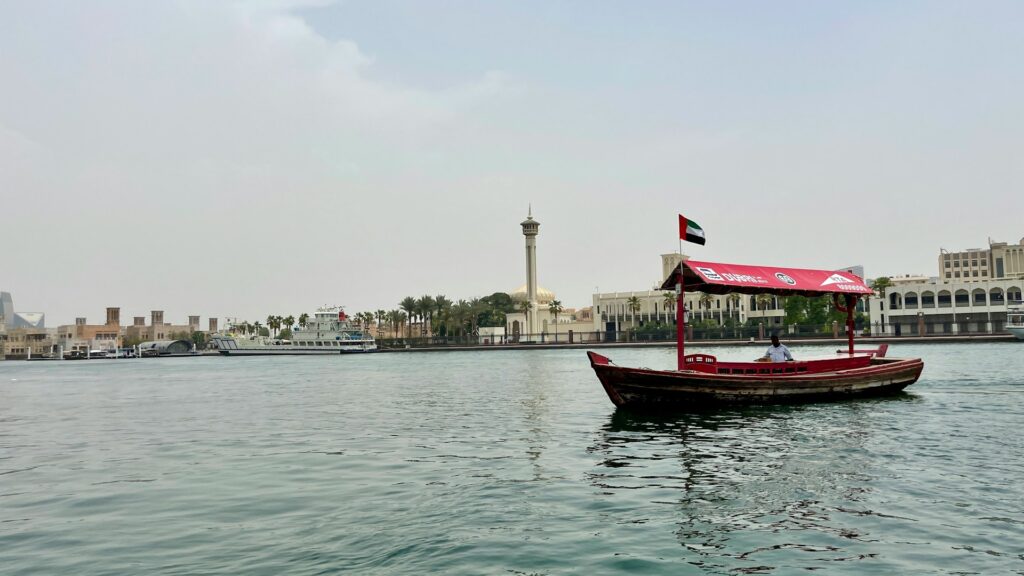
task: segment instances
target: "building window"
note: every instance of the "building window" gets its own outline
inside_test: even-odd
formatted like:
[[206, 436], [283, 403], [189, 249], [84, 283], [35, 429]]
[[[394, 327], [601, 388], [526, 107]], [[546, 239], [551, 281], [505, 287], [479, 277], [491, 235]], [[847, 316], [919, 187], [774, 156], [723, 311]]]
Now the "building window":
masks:
[[950, 268], [951, 265], [947, 258], [947, 261], [945, 263], [945, 268]]

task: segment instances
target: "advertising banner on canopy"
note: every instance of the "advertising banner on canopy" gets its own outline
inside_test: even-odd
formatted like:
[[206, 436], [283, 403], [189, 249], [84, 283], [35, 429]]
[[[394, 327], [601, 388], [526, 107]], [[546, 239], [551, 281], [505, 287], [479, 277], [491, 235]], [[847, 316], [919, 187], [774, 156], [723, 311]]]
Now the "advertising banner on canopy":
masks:
[[673, 290], [682, 267], [685, 289], [714, 294], [723, 294], [733, 292], [752, 294], [759, 293], [811, 295], [830, 294], [870, 295], [874, 292], [861, 278], [848, 272], [717, 263], [688, 260], [678, 266], [660, 288], [664, 290]]

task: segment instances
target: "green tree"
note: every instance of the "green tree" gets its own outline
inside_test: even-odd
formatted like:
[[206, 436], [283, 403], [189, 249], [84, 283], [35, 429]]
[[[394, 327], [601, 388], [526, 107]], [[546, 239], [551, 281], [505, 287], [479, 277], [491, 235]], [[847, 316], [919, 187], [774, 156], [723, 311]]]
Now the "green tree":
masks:
[[433, 318], [436, 318], [436, 327], [432, 321], [431, 326], [431, 330], [433, 334], [446, 336], [449, 332], [450, 314], [450, 310], [452, 306], [452, 302], [443, 295], [436, 295], [434, 298], [434, 314]]
[[665, 291], [663, 294], [663, 307], [666, 312], [667, 321], [671, 322], [671, 316], [675, 311], [675, 307], [677, 304], [677, 295], [671, 291]]
[[[524, 300], [518, 302], [516, 306], [517, 306], [518, 310], [524, 314], [525, 320], [522, 332], [524, 334], [528, 333], [526, 331], [530, 325], [530, 315], [532, 312], [531, 305], [529, 301]], [[528, 336], [532, 338], [532, 335]]]
[[290, 330], [295, 324], [295, 316], [289, 315], [282, 319], [284, 326]]
[[558, 338], [558, 318], [564, 309], [562, 303], [558, 300], [553, 300], [548, 306], [549, 312], [553, 315], [554, 319], [554, 327], [555, 341], [557, 344]]
[[285, 327], [278, 333], [278, 338], [282, 340], [292, 340], [293, 334], [291, 328]]
[[193, 331], [190, 338], [196, 350], [205, 350], [207, 346], [206, 343], [206, 333], [199, 331]]
[[[427, 334], [427, 323], [433, 321], [434, 311], [434, 298], [425, 294], [416, 299], [416, 309], [420, 316], [420, 334]], [[431, 330], [434, 328], [431, 325]]]
[[305, 328], [308, 324], [309, 316], [307, 313], [303, 313], [298, 317], [298, 322], [300, 327]]
[[387, 321], [387, 312], [382, 309], [378, 309], [374, 314], [377, 321], [378, 334], [380, 334], [382, 325]]
[[742, 299], [741, 295], [737, 293], [730, 293], [726, 298], [731, 305], [730, 318], [735, 314], [738, 318], [739, 306]]
[[870, 287], [877, 293], [880, 298], [884, 298], [886, 294], [887, 289], [892, 286], [892, 282], [890, 278], [884, 276], [874, 279], [871, 283]]
[[636, 321], [636, 314], [640, 311], [641, 307], [641, 303], [640, 299], [636, 296], [631, 296], [626, 300], [626, 304], [627, 308], [631, 313], [631, 328], [635, 329]]
[[406, 316], [409, 320], [409, 326], [408, 337], [411, 338], [411, 329], [412, 319], [416, 312], [417, 300], [412, 297], [405, 297], [399, 304], [400, 309], [405, 312]]
[[[699, 306], [703, 308], [708, 310], [710, 316], [711, 305], [713, 301], [713, 297], [707, 293], [701, 293], [701, 295], [698, 299]], [[704, 315], [702, 312], [701, 317], [703, 321]]]
[[273, 330], [275, 335], [280, 327], [280, 321], [278, 316], [270, 315], [266, 318], [267, 322], [269, 329]]

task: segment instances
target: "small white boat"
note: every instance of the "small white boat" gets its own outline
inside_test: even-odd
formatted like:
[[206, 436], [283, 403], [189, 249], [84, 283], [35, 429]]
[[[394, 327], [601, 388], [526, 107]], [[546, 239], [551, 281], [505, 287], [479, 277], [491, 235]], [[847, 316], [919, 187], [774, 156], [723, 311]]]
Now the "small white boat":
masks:
[[239, 335], [231, 332], [212, 335], [209, 345], [223, 355], [234, 356], [279, 355], [324, 355], [374, 352], [377, 348], [372, 336], [350, 321], [342, 308], [335, 307], [319, 309], [306, 325], [295, 328], [291, 340], [252, 335]]

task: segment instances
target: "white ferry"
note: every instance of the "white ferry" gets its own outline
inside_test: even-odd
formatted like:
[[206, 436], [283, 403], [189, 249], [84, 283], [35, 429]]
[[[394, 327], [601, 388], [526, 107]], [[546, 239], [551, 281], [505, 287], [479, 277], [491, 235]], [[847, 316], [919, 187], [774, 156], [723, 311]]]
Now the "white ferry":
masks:
[[1007, 322], [1004, 328], [1020, 340], [1024, 340], [1024, 309], [1017, 307], [1008, 309]]
[[249, 335], [238, 335], [231, 332], [213, 335], [209, 346], [224, 355], [242, 356], [253, 355], [315, 355], [361, 353], [376, 351], [377, 347], [372, 336], [350, 321], [344, 311], [339, 308], [325, 308], [317, 311], [305, 326], [299, 326], [294, 331], [291, 340]]

